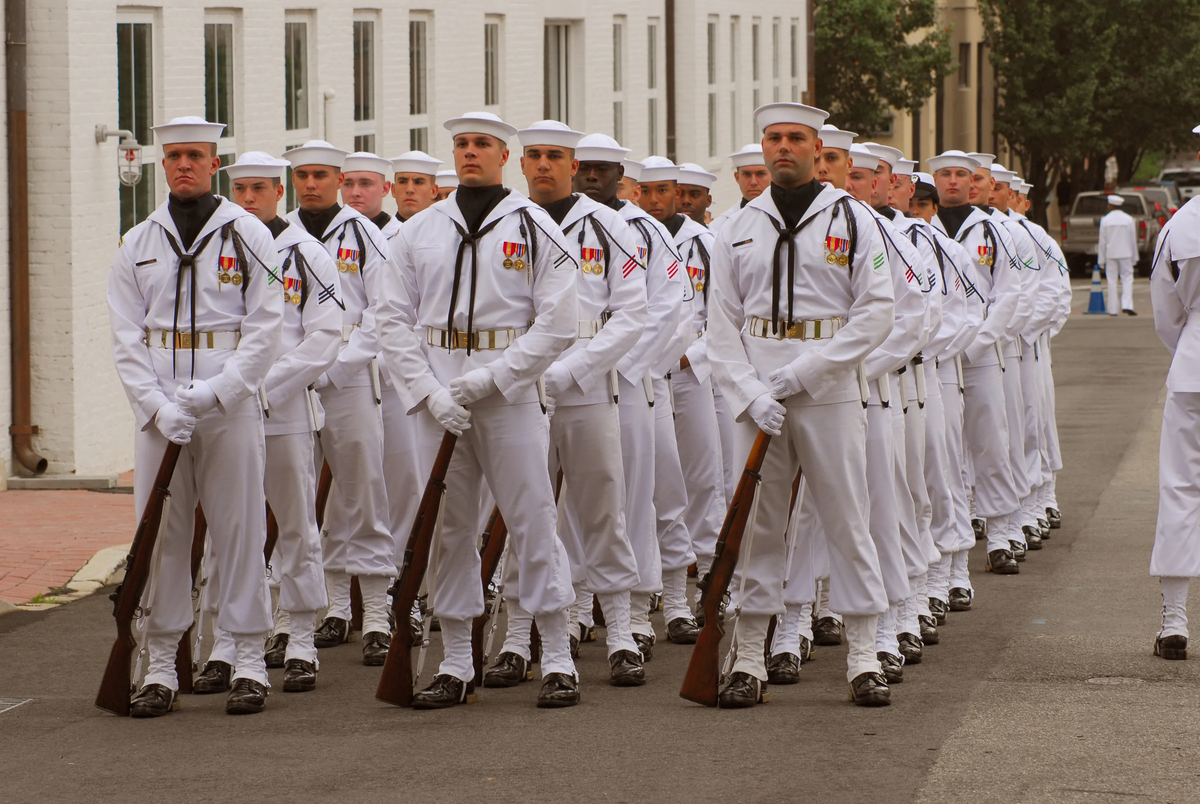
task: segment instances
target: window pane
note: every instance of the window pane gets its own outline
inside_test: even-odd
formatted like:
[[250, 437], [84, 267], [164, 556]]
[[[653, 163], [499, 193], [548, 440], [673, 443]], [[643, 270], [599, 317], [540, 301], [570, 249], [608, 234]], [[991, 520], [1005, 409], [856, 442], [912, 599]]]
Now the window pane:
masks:
[[[231, 192], [231, 182], [227, 171], [219, 171], [212, 177], [211, 184], [211, 192], [224, 196], [229, 199]], [[222, 166], [230, 165], [235, 163], [237, 158], [235, 154], [218, 154]]]
[[567, 123], [570, 112], [569, 38], [570, 28], [566, 24], [552, 24], [545, 27], [544, 44], [544, 100], [543, 109], [545, 118]]
[[614, 101], [613, 106], [613, 137], [619, 143], [623, 141], [624, 135], [623, 101]]
[[651, 155], [656, 153], [658, 139], [657, 130], [657, 104], [655, 98], [650, 98], [648, 102], [648, 149]]
[[354, 139], [355, 144], [354, 148], [356, 152], [363, 151], [373, 153], [375, 152], [375, 134], [367, 134], [365, 135], [356, 135]]
[[427, 114], [427, 79], [426, 22], [422, 20], [413, 20], [409, 22], [410, 45], [410, 114]]
[[738, 142], [739, 138], [738, 133], [738, 114], [739, 114], [736, 90], [730, 93], [730, 112], [729, 116], [730, 124], [730, 133], [731, 137], [730, 144], [732, 150], [739, 150]]
[[759, 35], [760, 25], [755, 22], [752, 26], [752, 80], [756, 81], [760, 79], [760, 64]]
[[120, 184], [120, 225], [122, 234], [145, 219], [155, 209], [155, 164], [146, 162], [143, 166], [142, 180], [136, 186], [130, 187]]
[[648, 80], [647, 86], [650, 90], [656, 88], [657, 76], [657, 25], [649, 25], [647, 35]]
[[410, 150], [415, 150], [428, 151], [428, 129], [424, 127], [410, 129]]
[[774, 22], [772, 28], [772, 77], [776, 79], [780, 78], [780, 26], [778, 22]]
[[708, 93], [708, 153], [709, 157], [715, 157], [717, 154], [717, 121], [716, 123], [717, 112], [716, 108], [717, 102], [715, 93]]
[[354, 88], [354, 121], [367, 121], [375, 119], [374, 110], [374, 21], [356, 21], [352, 24], [354, 29], [353, 46]]
[[738, 22], [735, 20], [730, 23], [729, 53], [730, 59], [730, 81], [736, 81], [737, 77]]
[[130, 130], [139, 143], [146, 145], [153, 144], [153, 134], [150, 127], [154, 124], [153, 118], [152, 51], [152, 26], [148, 23], [117, 23], [118, 56], [118, 127]]
[[799, 59], [798, 50], [798, 24], [794, 20], [790, 27], [790, 73], [792, 78], [798, 78], [798, 63]]
[[235, 135], [233, 115], [234, 100], [233, 73], [233, 25], [226, 23], [205, 24], [205, 72], [206, 118], [209, 122], [226, 123], [226, 128], [221, 136], [228, 137]]
[[959, 43], [958, 74], [958, 82], [960, 87], [970, 87], [971, 56], [971, 43]]
[[623, 26], [620, 24], [613, 24], [613, 92], [621, 92], [623, 88]]
[[499, 23], [487, 23], [485, 27], [485, 105], [499, 105]]
[[707, 68], [708, 84], [712, 85], [716, 83], [716, 78], [717, 70], [716, 66], [717, 28], [717, 23], [710, 21], [707, 25]]
[[306, 129], [309, 125], [307, 58], [307, 24], [302, 22], [287, 22], [285, 26], [285, 126], [287, 130]]

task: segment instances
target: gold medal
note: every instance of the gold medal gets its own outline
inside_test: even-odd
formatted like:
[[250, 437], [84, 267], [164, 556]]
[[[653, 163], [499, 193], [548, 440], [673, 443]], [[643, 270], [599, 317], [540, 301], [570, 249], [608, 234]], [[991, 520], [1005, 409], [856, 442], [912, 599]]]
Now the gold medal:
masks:
[[301, 302], [301, 295], [297, 293], [292, 295], [291, 300], [292, 305], [299, 305]]
[[349, 273], [357, 273], [359, 270], [359, 265], [356, 263], [350, 263], [349, 268]]
[[524, 270], [525, 266], [524, 260], [520, 258], [517, 258], [514, 263], [515, 270], [520, 271]]
[[703, 292], [704, 288], [704, 284], [703, 281], [698, 281], [695, 286], [697, 291], [702, 292]]
[[581, 267], [582, 271], [586, 274], [590, 274], [592, 271], [592, 267], [589, 261], [585, 259], [581, 261]]
[[348, 271], [348, 264], [344, 261], [338, 259], [337, 264], [338, 271], [343, 273]]
[[224, 284], [230, 282], [230, 274], [225, 272], [219, 273], [219, 279], [220, 283]]
[[502, 264], [504, 269], [512, 269], [514, 266], [514, 261], [510, 258], [506, 258]]
[[826, 259], [827, 263], [834, 264], [838, 261], [836, 255], [831, 252], [827, 252]]
[[844, 266], [848, 265], [849, 261], [848, 255], [843, 254], [838, 256], [837, 262], [840, 266]]
[[[230, 281], [236, 286], [242, 284], [242, 277], [240, 273], [236, 274], [233, 274]], [[229, 276], [228, 274], [225, 276]]]

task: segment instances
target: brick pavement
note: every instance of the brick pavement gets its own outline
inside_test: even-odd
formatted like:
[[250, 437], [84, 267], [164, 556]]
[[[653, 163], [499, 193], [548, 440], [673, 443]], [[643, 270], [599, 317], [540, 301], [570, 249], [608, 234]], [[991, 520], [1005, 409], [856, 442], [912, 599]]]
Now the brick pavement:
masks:
[[[136, 525], [132, 495], [76, 491], [10, 491], [0, 493], [0, 600], [15, 604], [26, 603], [38, 595], [62, 586], [100, 549], [131, 542]], [[120, 478], [121, 485], [132, 484], [131, 472]]]

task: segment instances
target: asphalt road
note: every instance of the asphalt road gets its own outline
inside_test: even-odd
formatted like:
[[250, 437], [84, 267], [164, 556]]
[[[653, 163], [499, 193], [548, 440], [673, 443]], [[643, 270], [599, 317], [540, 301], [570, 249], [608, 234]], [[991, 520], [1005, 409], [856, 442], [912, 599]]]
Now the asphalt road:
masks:
[[[109, 601], [101, 594], [49, 612], [0, 617], [0, 698], [33, 699], [0, 715], [0, 801], [278, 801], [765, 802], [1099, 802], [1200, 800], [1200, 663], [1158, 661], [1150, 654], [1161, 602], [1147, 568], [1156, 512], [1157, 446], [1167, 355], [1157, 340], [1149, 314], [1136, 318], [1074, 317], [1054, 344], [1060, 431], [1066, 465], [1057, 487], [1065, 526], [1011, 578], [983, 574], [981, 545], [972, 554], [978, 596], [972, 613], [953, 614], [923, 664], [909, 667], [888, 709], [862, 710], [847, 703], [842, 649], [821, 648], [797, 687], [773, 688], [772, 702], [749, 711], [709, 710], [677, 697], [689, 648], [659, 643], [645, 688], [611, 689], [602, 646], [586, 644], [580, 666], [584, 702], [573, 710], [536, 710], [536, 685], [481, 693], [479, 703], [440, 712], [415, 712], [380, 704], [372, 697], [378, 670], [360, 666], [358, 644], [323, 651], [319, 689], [306, 695], [273, 694], [263, 715], [237, 718], [223, 715], [223, 696], [185, 696], [181, 711], [156, 721], [120, 720], [91, 706], [114, 631]], [[1149, 310], [1143, 283], [1138, 307]]]

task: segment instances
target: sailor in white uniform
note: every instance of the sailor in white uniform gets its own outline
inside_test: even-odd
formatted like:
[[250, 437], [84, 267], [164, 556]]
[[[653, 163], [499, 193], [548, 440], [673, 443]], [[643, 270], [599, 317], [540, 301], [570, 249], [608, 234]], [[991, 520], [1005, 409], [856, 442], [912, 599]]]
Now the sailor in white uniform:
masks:
[[1097, 263], [1104, 269], [1107, 286], [1107, 314], [1114, 316], [1118, 315], [1118, 298], [1120, 305], [1120, 310], [1128, 315], [1136, 315], [1133, 306], [1132, 291], [1134, 276], [1134, 266], [1138, 258], [1136, 227], [1133, 218], [1123, 209], [1124, 197], [1112, 193], [1107, 197], [1108, 211], [1100, 221], [1097, 251]]
[[397, 206], [396, 221], [402, 223], [439, 200], [439, 186], [437, 182], [438, 169], [445, 163], [419, 150], [412, 150], [404, 153], [391, 161], [392, 181], [392, 194]]
[[436, 183], [438, 189], [437, 200], [444, 200], [450, 196], [459, 185], [459, 180], [456, 171], [452, 169], [447, 169], [438, 171], [435, 177]]

